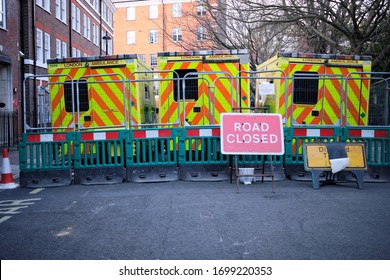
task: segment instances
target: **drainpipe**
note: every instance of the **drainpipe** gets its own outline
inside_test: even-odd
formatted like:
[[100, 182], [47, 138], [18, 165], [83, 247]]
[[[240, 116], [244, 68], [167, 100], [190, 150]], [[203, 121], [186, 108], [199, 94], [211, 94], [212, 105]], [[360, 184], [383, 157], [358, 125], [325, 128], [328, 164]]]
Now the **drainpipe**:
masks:
[[[71, 57], [72, 57], [72, 1], [69, 1], [69, 5], [68, 9], [69, 13], [68, 22], [69, 36], [68, 34], [69, 48], [69, 54], [66, 56]], [[77, 16], [75, 10], [75, 17]]]
[[102, 55], [102, 46], [103, 42], [102, 35], [103, 34], [102, 31], [102, 0], [100, 0], [99, 15], [99, 19], [100, 23], [99, 21], [100, 26], [99, 31], [99, 41], [100, 43], [99, 42], [100, 55]]
[[162, 38], [163, 41], [162, 50], [165, 51], [165, 34], [166, 30], [165, 21], [165, 7], [164, 0], [162, 0], [162, 23], [163, 27]]
[[25, 47], [24, 45], [25, 39], [24, 37], [27, 32], [24, 31], [26, 31], [24, 23], [24, 18], [23, 18], [25, 7], [25, 3], [24, 1], [20, 1], [20, 16], [19, 14], [20, 20], [19, 24], [20, 26], [20, 35], [19, 33], [20, 41], [20, 53], [19, 54], [23, 53], [23, 55], [20, 55], [20, 73], [21, 77], [20, 82], [20, 86], [19, 95], [21, 107], [21, 113], [19, 116], [19, 123], [21, 123], [20, 127], [22, 132], [24, 132], [25, 127], [24, 126], [24, 116], [25, 112], [24, 107], [24, 80], [25, 66], [24, 62], [25, 54], [24, 56], [25, 51]]
[[36, 53], [36, 2], [32, 0], [32, 31], [33, 39], [32, 37], [33, 47], [33, 51], [32, 49], [33, 57], [33, 73], [34, 77], [33, 82], [34, 80], [33, 89], [33, 109], [34, 115], [32, 116], [33, 122], [34, 127], [38, 127], [37, 116], [38, 111], [37, 110], [37, 89], [36, 85], [37, 85], [36, 77], [35, 77], [37, 73], [37, 67], [36, 58], [37, 60]]

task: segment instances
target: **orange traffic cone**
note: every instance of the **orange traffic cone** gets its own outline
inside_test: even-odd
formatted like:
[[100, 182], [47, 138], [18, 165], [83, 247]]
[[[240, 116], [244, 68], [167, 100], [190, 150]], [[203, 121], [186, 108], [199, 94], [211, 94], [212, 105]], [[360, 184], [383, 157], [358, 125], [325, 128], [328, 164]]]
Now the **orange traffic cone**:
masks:
[[0, 189], [12, 189], [18, 187], [18, 184], [15, 183], [11, 170], [10, 162], [8, 157], [8, 153], [7, 149], [3, 149], [2, 169], [2, 173], [0, 185]]

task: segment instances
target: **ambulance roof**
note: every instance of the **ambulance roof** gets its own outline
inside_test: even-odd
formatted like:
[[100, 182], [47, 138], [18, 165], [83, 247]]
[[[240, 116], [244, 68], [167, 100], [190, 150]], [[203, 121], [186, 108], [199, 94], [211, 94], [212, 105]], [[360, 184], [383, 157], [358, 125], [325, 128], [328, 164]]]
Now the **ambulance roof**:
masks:
[[371, 60], [372, 58], [371, 56], [363, 55], [353, 55], [333, 54], [329, 54], [309, 53], [289, 52], [279, 52], [277, 56], [280, 57], [302, 58], [310, 58], [329, 59], [350, 60]]
[[243, 54], [249, 54], [249, 51], [246, 49], [239, 49], [237, 50], [203, 50], [191, 51], [171, 52], [158, 52], [158, 56], [191, 56], [210, 55], [230, 55], [234, 54], [238, 55]]
[[98, 56], [78, 57], [58, 58], [52, 59], [48, 59], [47, 62], [49, 64], [56, 63], [60, 63], [79, 62], [95, 61], [106, 60], [110, 60], [129, 59], [133, 59], [137, 58], [137, 54], [118, 54], [118, 55]]

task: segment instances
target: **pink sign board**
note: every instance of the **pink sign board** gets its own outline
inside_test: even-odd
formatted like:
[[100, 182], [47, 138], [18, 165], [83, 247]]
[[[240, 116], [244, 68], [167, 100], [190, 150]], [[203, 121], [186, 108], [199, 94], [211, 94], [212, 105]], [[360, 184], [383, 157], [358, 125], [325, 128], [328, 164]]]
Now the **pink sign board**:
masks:
[[283, 134], [282, 119], [280, 114], [238, 113], [223, 113], [221, 116], [221, 150], [223, 154], [249, 154], [272, 155], [280, 155], [284, 154], [284, 143]]

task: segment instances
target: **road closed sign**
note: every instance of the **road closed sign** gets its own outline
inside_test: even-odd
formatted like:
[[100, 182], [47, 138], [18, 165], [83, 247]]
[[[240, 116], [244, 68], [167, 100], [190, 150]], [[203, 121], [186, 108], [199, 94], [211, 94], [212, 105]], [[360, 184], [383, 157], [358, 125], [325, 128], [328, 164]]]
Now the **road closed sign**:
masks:
[[280, 155], [284, 154], [284, 143], [283, 134], [282, 119], [280, 114], [261, 114], [255, 113], [251, 114], [237, 113], [223, 113], [221, 116], [221, 150], [223, 154], [249, 154], [272, 155]]

